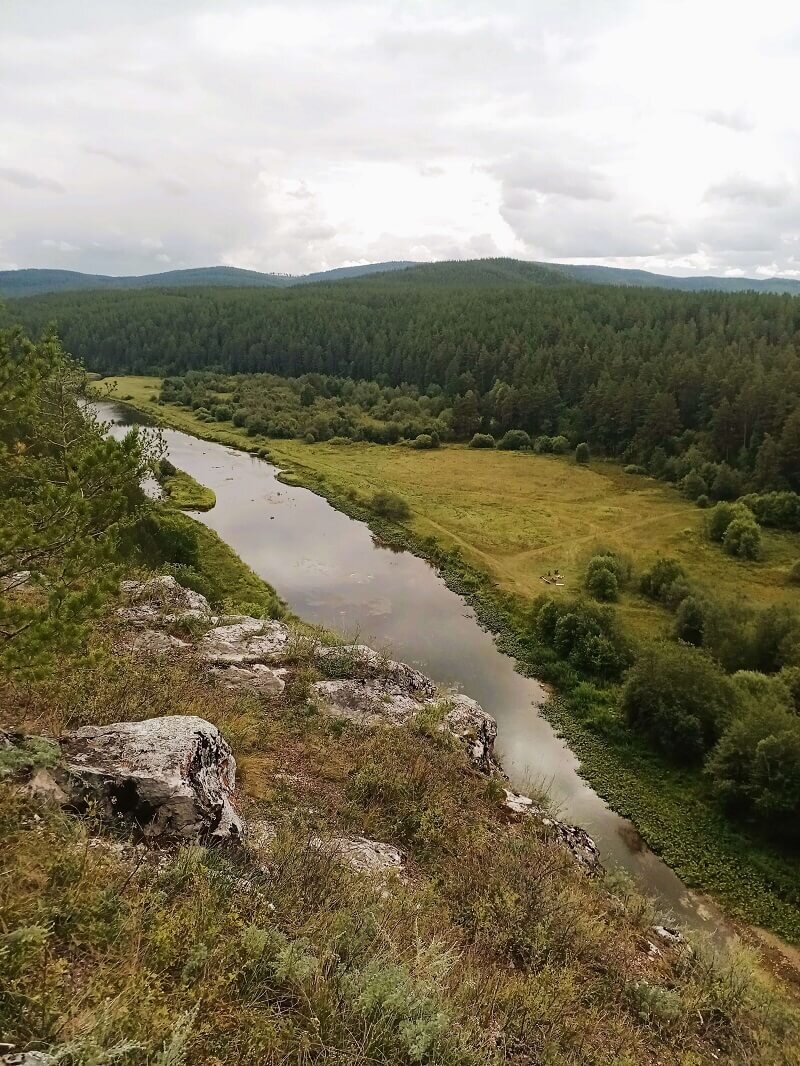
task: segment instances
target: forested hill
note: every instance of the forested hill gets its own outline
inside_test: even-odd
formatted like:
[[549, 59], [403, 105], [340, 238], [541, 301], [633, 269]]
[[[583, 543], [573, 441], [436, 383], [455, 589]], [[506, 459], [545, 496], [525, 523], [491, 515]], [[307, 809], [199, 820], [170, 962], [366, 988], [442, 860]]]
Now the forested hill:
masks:
[[473, 427], [501, 433], [512, 427], [533, 434], [556, 433], [588, 440], [605, 451], [662, 471], [671, 458], [696, 451], [695, 459], [736, 467], [751, 484], [800, 488], [800, 302], [788, 296], [697, 294], [640, 288], [578, 285], [459, 288], [386, 284], [377, 280], [287, 289], [224, 289], [60, 294], [9, 302], [4, 315], [37, 333], [54, 321], [71, 351], [97, 372], [181, 374], [198, 369], [217, 369], [230, 373], [320, 374], [369, 380], [445, 396], [462, 433]]
[[506, 258], [424, 263], [397, 261], [343, 267], [301, 275], [266, 273], [223, 266], [168, 271], [149, 275], [117, 277], [63, 270], [35, 269], [0, 271], [0, 296], [13, 297], [39, 295], [44, 293], [106, 289], [129, 289], [206, 286], [283, 288], [325, 281], [342, 281], [363, 278], [367, 281], [379, 280], [383, 284], [453, 286], [535, 285], [580, 282], [693, 291], [758, 292], [800, 295], [800, 280], [781, 278], [755, 279], [705, 276], [681, 278], [644, 271], [592, 265], [568, 265], [531, 262]]
[[116, 276], [82, 273], [74, 271], [50, 269], [28, 269], [0, 271], [0, 295], [13, 298], [55, 292], [98, 290], [210, 286], [241, 287], [284, 287], [326, 280], [338, 280], [402, 269], [412, 264], [401, 262], [387, 262], [360, 266], [345, 267], [303, 275], [265, 273], [226, 266], [217, 266], [168, 271], [138, 276]]

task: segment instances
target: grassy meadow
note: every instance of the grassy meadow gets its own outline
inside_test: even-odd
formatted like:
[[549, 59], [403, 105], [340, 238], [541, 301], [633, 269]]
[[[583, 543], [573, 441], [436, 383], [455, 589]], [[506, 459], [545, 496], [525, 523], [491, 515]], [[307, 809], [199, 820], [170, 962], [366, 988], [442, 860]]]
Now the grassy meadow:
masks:
[[[641, 570], [660, 555], [676, 557], [694, 582], [722, 601], [743, 602], [760, 607], [797, 601], [797, 589], [788, 582], [789, 568], [800, 555], [800, 537], [794, 534], [762, 530], [763, 556], [757, 563], [731, 559], [705, 536], [706, 513], [682, 497], [674, 488], [647, 477], [626, 474], [618, 463], [598, 461], [579, 467], [570, 457], [472, 449], [457, 444], [431, 451], [371, 444], [331, 445], [289, 440], [269, 440], [269, 455], [281, 465], [291, 467], [303, 480], [324, 481], [326, 495], [367, 500], [381, 487], [405, 497], [411, 509], [410, 528], [417, 536], [434, 538], [443, 548], [459, 548], [468, 563], [487, 573], [503, 590], [530, 599], [559, 588], [542, 582], [542, 576], [558, 568], [564, 580], [563, 594], [579, 592], [587, 561], [599, 546], [628, 555]], [[113, 397], [152, 411], [155, 417], [200, 436], [256, 451], [266, 443], [227, 423], [204, 423], [185, 408], [156, 404], [160, 383], [158, 378], [130, 377], [104, 380], [103, 387], [114, 386]], [[631, 592], [623, 593], [618, 609], [626, 626], [637, 635], [653, 635], [670, 623], [671, 616], [660, 607]]]

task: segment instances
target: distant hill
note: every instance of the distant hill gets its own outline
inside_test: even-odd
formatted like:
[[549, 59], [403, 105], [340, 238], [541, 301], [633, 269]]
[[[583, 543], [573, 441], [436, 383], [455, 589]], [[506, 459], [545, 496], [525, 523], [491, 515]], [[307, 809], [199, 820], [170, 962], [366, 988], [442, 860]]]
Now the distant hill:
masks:
[[408, 286], [457, 287], [504, 287], [555, 285], [573, 282], [607, 285], [677, 289], [685, 291], [760, 292], [800, 295], [800, 280], [781, 278], [757, 279], [706, 276], [694, 277], [677, 277], [638, 270], [587, 264], [577, 265], [554, 264], [502, 258], [421, 263], [394, 261], [340, 268], [303, 275], [264, 273], [225, 266], [204, 267], [138, 276], [110, 276], [51, 269], [26, 269], [0, 272], [0, 296], [17, 297], [72, 291], [200, 287], [250, 287], [285, 288], [301, 285], [363, 279], [372, 283]]
[[90, 274], [58, 269], [28, 269], [0, 271], [0, 296], [19, 297], [55, 292], [113, 289], [129, 289], [175, 287], [286, 287], [299, 284], [356, 278], [366, 274], [391, 272], [414, 264], [400, 262], [388, 262], [341, 268], [300, 276], [259, 272], [226, 266], [204, 267], [170, 271], [138, 276], [117, 276]]

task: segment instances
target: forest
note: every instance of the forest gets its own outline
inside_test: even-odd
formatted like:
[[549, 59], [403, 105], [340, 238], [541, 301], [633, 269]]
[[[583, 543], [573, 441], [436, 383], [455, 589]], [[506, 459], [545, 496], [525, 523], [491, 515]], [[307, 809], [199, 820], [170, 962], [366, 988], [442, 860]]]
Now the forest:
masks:
[[440, 269], [437, 284], [413, 283], [404, 271], [374, 279], [282, 290], [195, 289], [54, 294], [8, 302], [2, 315], [37, 335], [55, 322], [68, 349], [95, 372], [182, 375], [197, 369], [233, 374], [314, 375], [377, 382], [379, 386], [403, 387], [429, 399], [455, 439], [468, 439], [477, 431], [500, 437], [513, 428], [535, 437], [565, 435], [573, 445], [586, 440], [598, 451], [676, 481], [696, 470], [712, 498], [733, 498], [745, 491], [800, 489], [800, 302], [790, 296], [680, 292], [553, 283], [518, 286], [476, 284], [448, 283]]

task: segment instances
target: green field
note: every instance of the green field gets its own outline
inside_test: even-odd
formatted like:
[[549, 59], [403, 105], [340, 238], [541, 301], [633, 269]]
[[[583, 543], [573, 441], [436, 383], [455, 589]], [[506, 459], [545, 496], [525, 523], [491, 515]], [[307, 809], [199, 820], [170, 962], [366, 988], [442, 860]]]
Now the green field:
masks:
[[[106, 380], [116, 383], [115, 397], [149, 410], [171, 425], [197, 435], [256, 451], [265, 446], [280, 465], [292, 467], [302, 480], [315, 481], [323, 477], [326, 496], [366, 501], [380, 487], [402, 494], [411, 507], [410, 529], [419, 536], [432, 537], [445, 548], [458, 547], [467, 562], [489, 574], [501, 589], [531, 599], [556, 587], [541, 581], [548, 571], [559, 569], [565, 581], [561, 595], [580, 590], [586, 561], [601, 546], [629, 555], [639, 570], [661, 555], [676, 557], [695, 583], [719, 600], [758, 606], [797, 602], [797, 589], [788, 583], [789, 568], [800, 555], [800, 536], [763, 530], [763, 558], [756, 564], [732, 559], [705, 537], [706, 514], [668, 485], [647, 477], [625, 474], [618, 463], [597, 461], [584, 468], [570, 458], [518, 452], [476, 451], [457, 444], [432, 451], [368, 444], [334, 445], [254, 438], [229, 423], [206, 423], [185, 408], [157, 405], [159, 378], [132, 377]], [[667, 611], [629, 592], [622, 596], [619, 609], [626, 626], [637, 635], [655, 634], [671, 622]]]

